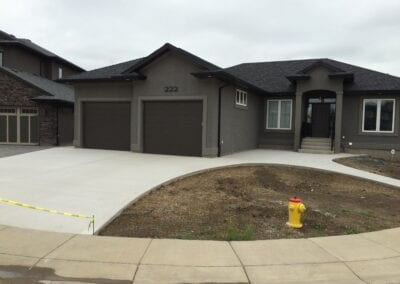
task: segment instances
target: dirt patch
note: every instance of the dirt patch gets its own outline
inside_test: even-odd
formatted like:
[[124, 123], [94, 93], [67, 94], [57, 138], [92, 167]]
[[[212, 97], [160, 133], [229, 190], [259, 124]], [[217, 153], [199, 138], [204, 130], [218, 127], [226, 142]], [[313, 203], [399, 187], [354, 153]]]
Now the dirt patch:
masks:
[[342, 158], [334, 160], [334, 161], [343, 165], [347, 166], [366, 171], [377, 174], [393, 178], [400, 179], [400, 161], [394, 161], [377, 158], [372, 157], [368, 156], [361, 156], [355, 157]]
[[[170, 238], [226, 240], [237, 239], [259, 239], [298, 238], [357, 233], [377, 230], [400, 226], [400, 189], [369, 181], [341, 174], [295, 167], [268, 165], [269, 166], [245, 166], [215, 170], [191, 176], [162, 187], [144, 197], [123, 211], [121, 215], [101, 231], [100, 235], [134, 237]], [[290, 229], [284, 224], [287, 220], [287, 198], [294, 196], [302, 198], [307, 208], [304, 218], [304, 227], [299, 230]]]

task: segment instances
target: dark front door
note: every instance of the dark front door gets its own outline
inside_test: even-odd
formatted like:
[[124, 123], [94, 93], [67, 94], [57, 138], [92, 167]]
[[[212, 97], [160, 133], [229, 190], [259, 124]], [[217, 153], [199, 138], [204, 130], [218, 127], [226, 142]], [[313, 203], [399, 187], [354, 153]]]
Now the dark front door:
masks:
[[153, 101], [144, 103], [143, 122], [143, 136], [144, 152], [149, 153], [177, 155], [198, 156], [202, 156], [202, 128], [203, 112], [202, 101]]
[[92, 148], [116, 150], [130, 150], [130, 102], [85, 102], [83, 105], [83, 146], [87, 148]]
[[315, 137], [329, 137], [329, 133], [330, 113], [330, 104], [326, 104], [323, 103], [319, 104], [313, 104], [312, 107], [312, 136]]

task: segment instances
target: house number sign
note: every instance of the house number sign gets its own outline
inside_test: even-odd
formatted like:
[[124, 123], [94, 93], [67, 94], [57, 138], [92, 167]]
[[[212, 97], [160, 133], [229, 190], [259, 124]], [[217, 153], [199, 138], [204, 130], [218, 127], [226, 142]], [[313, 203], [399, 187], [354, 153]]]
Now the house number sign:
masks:
[[164, 92], [178, 92], [178, 87], [176, 86], [165, 86], [164, 88]]

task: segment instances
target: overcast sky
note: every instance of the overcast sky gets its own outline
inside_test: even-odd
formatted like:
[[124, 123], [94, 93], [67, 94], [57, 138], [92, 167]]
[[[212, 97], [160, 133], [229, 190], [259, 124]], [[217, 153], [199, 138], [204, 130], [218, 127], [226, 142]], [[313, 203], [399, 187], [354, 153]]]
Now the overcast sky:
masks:
[[17, 36], [27, 38], [88, 70], [148, 55], [167, 41], [187, 50], [215, 64], [225, 67], [245, 62], [327, 57], [400, 76], [400, 0], [394, 0], [296, 0], [254, 1], [230, 0], [168, 0], [160, 1], [144, 0], [140, 1], [116, 0], [1, 0], [0, 29]]

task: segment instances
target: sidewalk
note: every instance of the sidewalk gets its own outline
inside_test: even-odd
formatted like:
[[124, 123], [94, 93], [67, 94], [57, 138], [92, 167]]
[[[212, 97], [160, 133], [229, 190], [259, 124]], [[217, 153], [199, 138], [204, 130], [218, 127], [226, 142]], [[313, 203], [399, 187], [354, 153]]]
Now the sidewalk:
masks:
[[400, 228], [356, 235], [339, 236], [305, 239], [294, 239], [236, 242], [200, 241], [155, 239], [142, 239], [90, 236], [58, 233], [21, 229], [12, 227], [0, 226], [0, 279], [6, 283], [36, 283], [40, 280], [88, 283], [113, 283], [117, 284], [132, 283], [253, 283], [400, 283]]

